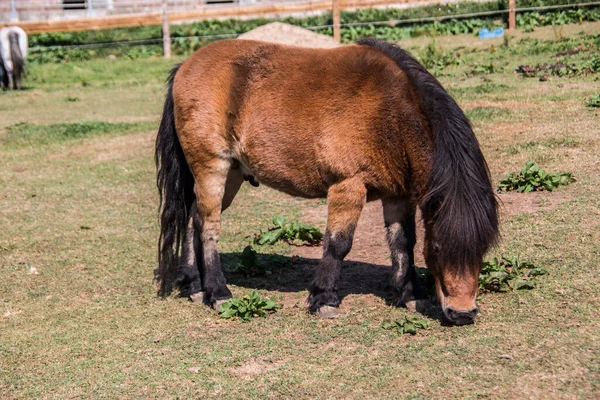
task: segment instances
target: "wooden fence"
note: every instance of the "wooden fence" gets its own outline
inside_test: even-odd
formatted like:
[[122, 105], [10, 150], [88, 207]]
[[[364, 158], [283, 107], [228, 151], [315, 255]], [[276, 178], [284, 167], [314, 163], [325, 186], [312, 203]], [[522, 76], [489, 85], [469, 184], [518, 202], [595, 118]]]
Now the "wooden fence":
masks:
[[[371, 8], [381, 6], [408, 4], [437, 4], [441, 0], [317, 0], [302, 2], [242, 5], [212, 5], [197, 7], [191, 10], [181, 11], [166, 11], [169, 23], [175, 22], [221, 18], [242, 18], [316, 12], [328, 12], [334, 10], [334, 4], [338, 2], [336, 11], [342, 10]], [[36, 21], [22, 21], [14, 23], [0, 23], [0, 28], [8, 25], [17, 24], [28, 33], [62, 32], [103, 29], [149, 25], [160, 25], [163, 21], [163, 13], [161, 9], [161, 1], [157, 0], [157, 11], [141, 14], [127, 14], [75, 19]]]

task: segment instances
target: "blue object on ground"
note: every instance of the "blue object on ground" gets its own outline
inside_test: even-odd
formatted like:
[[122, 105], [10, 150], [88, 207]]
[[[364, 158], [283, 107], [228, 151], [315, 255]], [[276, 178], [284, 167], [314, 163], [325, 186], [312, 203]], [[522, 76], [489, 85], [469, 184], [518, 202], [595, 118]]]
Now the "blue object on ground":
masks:
[[504, 29], [502, 26], [491, 31], [485, 28], [481, 29], [479, 32], [479, 38], [482, 39], [487, 39], [500, 37], [504, 36]]

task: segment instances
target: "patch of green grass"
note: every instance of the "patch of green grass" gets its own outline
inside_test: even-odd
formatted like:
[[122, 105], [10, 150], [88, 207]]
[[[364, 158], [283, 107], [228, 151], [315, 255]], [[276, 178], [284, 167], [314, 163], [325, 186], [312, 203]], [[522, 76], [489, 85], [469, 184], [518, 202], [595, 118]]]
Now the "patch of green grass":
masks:
[[536, 266], [529, 262], [521, 261], [516, 257], [511, 258], [503, 256], [499, 259], [494, 257], [491, 261], [484, 261], [479, 278], [479, 288], [481, 292], [505, 292], [513, 290], [524, 290], [536, 288], [537, 283], [537, 277], [549, 274], [547, 270]]
[[560, 137], [550, 138], [542, 142], [536, 141], [530, 141], [516, 144], [505, 147], [501, 151], [508, 154], [517, 154], [524, 150], [529, 151], [542, 147], [546, 147], [550, 149], [561, 148], [574, 148], [579, 146], [580, 142], [576, 139], [570, 136]]
[[521, 151], [520, 150], [517, 146], [510, 145], [501, 150], [508, 154], [513, 154], [511, 155], [517, 154]]
[[476, 107], [467, 111], [466, 114], [471, 120], [483, 120], [494, 119], [511, 115], [511, 111], [507, 109], [498, 107]]
[[567, 185], [575, 181], [570, 172], [554, 173], [547, 173], [537, 165], [535, 161], [529, 160], [519, 173], [512, 172], [506, 175], [500, 182], [497, 188], [498, 192], [516, 191], [521, 193], [525, 193], [535, 191], [552, 191], [558, 187]]
[[579, 141], [574, 138], [570, 136], [566, 136], [566, 137], [557, 138], [553, 138], [547, 139], [544, 143], [544, 145], [552, 149], [562, 147], [566, 147], [570, 148], [577, 147], [580, 145]]
[[479, 85], [474, 86], [458, 87], [448, 87], [447, 90], [452, 96], [457, 97], [468, 97], [477, 94], [477, 95], [481, 94], [498, 93], [504, 92], [508, 90], [509, 86], [503, 83], [498, 84], [491, 82], [486, 82]]
[[513, 145], [507, 146], [507, 147], [503, 149], [503, 152], [510, 154], [517, 154], [521, 152], [523, 150], [531, 150], [538, 147], [541, 144], [537, 141], [528, 141], [530, 142], [518, 143]]
[[545, 76], [549, 74], [560, 77], [586, 76], [600, 72], [600, 56], [594, 56], [589, 59], [583, 59], [576, 62], [558, 61], [550, 64], [546, 63], [537, 64], [536, 66], [524, 65], [519, 66], [517, 72], [521, 74], [525, 77], [536, 77]]
[[434, 75], [439, 76], [447, 67], [459, 65], [461, 64], [460, 52], [448, 52], [438, 45], [436, 41], [432, 40], [423, 50], [419, 52], [419, 59], [424, 66]]
[[503, 68], [498, 66], [491, 62], [487, 63], [477, 64], [475, 64], [470, 71], [470, 75], [486, 75], [504, 71], [503, 70]]
[[[159, 87], [164, 86], [165, 76], [176, 61], [160, 58], [155, 60], [138, 60], [134, 62], [124, 59], [111, 60], [103, 59], [94, 59], [85, 61], [50, 64], [42, 64], [34, 63], [28, 64], [28, 74], [25, 82], [28, 88], [43, 88], [47, 90], [62, 90], [66, 88], [77, 89], [93, 87], [118, 87], [122, 91], [129, 87], [139, 88], [140, 86], [155, 85]], [[84, 100], [79, 94], [68, 93], [68, 97], [79, 97]]]
[[158, 128], [154, 122], [114, 123], [95, 121], [88, 122], [72, 123], [65, 123], [46, 125], [42, 125], [26, 123], [20, 123], [7, 127], [5, 135], [0, 136], [0, 140], [2, 143], [16, 147], [35, 145], [46, 145], [56, 143], [60, 143], [73, 140], [108, 134], [119, 134], [131, 132], [141, 132]]
[[530, 37], [523, 37], [516, 43], [512, 44], [507, 49], [508, 54], [513, 55], [531, 56], [546, 53], [552, 53], [557, 54], [566, 52], [569, 53], [579, 50], [581, 52], [589, 51], [597, 48], [600, 43], [600, 38], [596, 35], [592, 35], [580, 34], [580, 35], [568, 37], [563, 37], [559, 39], [542, 39]]
[[275, 312], [279, 307], [273, 300], [262, 298], [256, 291], [252, 291], [249, 295], [245, 295], [240, 299], [233, 298], [222, 304], [218, 310], [222, 318], [229, 319], [239, 319], [243, 322], [247, 322], [256, 317], [267, 317], [271, 313]]
[[272, 221], [274, 226], [267, 231], [259, 233], [255, 239], [255, 243], [259, 245], [263, 245], [267, 244], [272, 245], [280, 241], [284, 241], [289, 243], [300, 244], [316, 245], [320, 243], [324, 235], [316, 228], [312, 226], [302, 224], [297, 220], [289, 222], [282, 216], [277, 216]]

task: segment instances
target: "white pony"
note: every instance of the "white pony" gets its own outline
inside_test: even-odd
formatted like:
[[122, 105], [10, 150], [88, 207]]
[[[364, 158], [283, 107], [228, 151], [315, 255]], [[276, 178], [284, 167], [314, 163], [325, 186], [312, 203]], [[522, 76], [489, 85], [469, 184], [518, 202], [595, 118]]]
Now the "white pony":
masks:
[[21, 27], [14, 26], [5, 27], [0, 30], [0, 65], [0, 87], [8, 89], [21, 89], [21, 79], [25, 71], [25, 59], [27, 55], [28, 47], [28, 42], [27, 35]]

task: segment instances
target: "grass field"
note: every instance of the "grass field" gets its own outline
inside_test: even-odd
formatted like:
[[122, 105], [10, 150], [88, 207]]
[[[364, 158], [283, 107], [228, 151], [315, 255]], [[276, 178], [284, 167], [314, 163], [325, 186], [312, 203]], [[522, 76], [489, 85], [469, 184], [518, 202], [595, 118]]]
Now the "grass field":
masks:
[[[561, 40], [550, 33], [541, 41], [513, 39], [507, 48], [498, 42], [482, 47], [473, 37], [458, 37], [459, 49], [443, 38], [425, 51], [423, 40], [404, 44], [436, 67], [441, 80], [471, 118], [496, 184], [507, 172], [519, 170], [531, 158], [548, 171], [571, 171], [578, 181], [553, 193], [502, 196], [502, 242], [489, 256], [516, 255], [550, 271], [535, 290], [485, 294], [479, 298], [480, 314], [474, 326], [446, 327], [432, 313], [429, 329], [402, 336], [381, 327], [382, 320], [413, 314], [387, 305], [386, 277], [389, 260], [383, 237], [374, 236], [362, 220], [344, 277], [343, 317], [325, 321], [306, 313], [304, 298], [319, 250], [279, 245], [258, 247], [262, 259], [272, 263], [270, 276], [248, 278], [235, 273], [237, 256], [259, 230], [268, 228], [276, 214], [324, 226], [325, 205], [315, 200], [296, 200], [263, 187], [245, 186], [224, 216], [221, 249], [230, 288], [238, 297], [254, 289], [284, 306], [278, 313], [246, 323], [221, 319], [213, 310], [178, 297], [158, 298], [152, 281], [158, 232], [153, 142], [164, 94], [164, 79], [172, 61], [157, 59], [130, 61], [120, 59], [31, 66], [26, 91], [0, 94], [0, 398], [250, 398], [402, 398], [406, 399], [491, 398], [600, 398], [600, 263], [600, 108], [586, 107], [586, 100], [600, 93], [600, 72], [570, 77], [524, 78], [513, 71], [522, 64], [555, 63], [583, 65], [600, 52], [600, 34], [579, 35], [576, 30]], [[366, 219], [379, 214], [376, 203], [365, 212]], [[558, 52], [578, 48], [578, 54], [557, 56]]]

